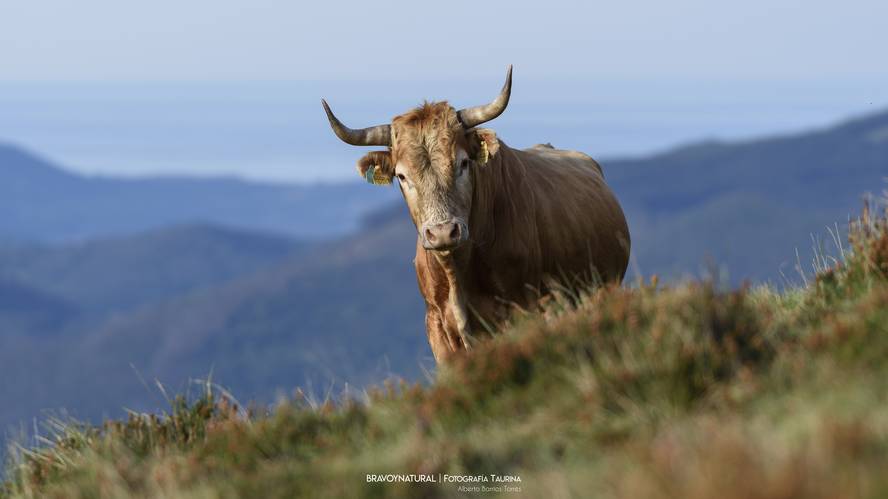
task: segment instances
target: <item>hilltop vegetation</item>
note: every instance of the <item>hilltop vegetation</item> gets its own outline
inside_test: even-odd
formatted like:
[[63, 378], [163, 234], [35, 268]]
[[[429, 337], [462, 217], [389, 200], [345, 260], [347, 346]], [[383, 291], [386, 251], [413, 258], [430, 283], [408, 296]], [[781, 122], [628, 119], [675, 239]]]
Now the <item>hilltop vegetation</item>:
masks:
[[537, 311], [522, 313], [500, 334], [440, 371], [429, 386], [394, 383], [320, 404], [297, 394], [271, 409], [243, 411], [229, 397], [210, 390], [195, 399], [177, 398], [167, 415], [132, 414], [127, 421], [110, 421], [99, 427], [58, 423], [42, 447], [19, 451], [19, 460], [9, 466], [8, 497], [277, 497], [310, 496], [373, 497], [457, 497], [460, 484], [366, 483], [366, 474], [513, 475], [524, 497], [595, 497], [770, 498], [813, 497], [884, 497], [888, 492], [888, 328], [888, 219], [865, 212], [852, 229], [845, 257], [824, 266], [808, 287], [779, 294], [765, 288], [724, 290], [705, 282], [662, 288], [654, 282], [633, 289], [615, 288], [561, 293]]

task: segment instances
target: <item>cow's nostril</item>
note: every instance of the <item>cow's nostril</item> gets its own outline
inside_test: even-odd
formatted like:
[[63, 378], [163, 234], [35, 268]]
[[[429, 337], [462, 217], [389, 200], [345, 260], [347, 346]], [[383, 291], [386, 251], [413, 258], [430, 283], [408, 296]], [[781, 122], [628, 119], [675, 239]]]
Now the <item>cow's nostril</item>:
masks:
[[450, 232], [449, 237], [451, 241], [455, 241], [459, 239], [460, 231], [460, 229], [459, 224], [453, 224], [452, 228]]
[[434, 243], [436, 239], [434, 232], [430, 229], [432, 228], [426, 228], [425, 230], [425, 234], [426, 240], [430, 243]]

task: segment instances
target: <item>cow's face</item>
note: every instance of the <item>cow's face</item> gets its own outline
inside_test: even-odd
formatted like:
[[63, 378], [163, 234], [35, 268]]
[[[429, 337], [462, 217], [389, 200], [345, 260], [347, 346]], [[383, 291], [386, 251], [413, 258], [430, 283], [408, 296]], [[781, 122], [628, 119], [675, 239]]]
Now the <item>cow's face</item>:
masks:
[[383, 125], [357, 130], [346, 127], [335, 117], [327, 104], [323, 103], [333, 130], [344, 141], [353, 145], [386, 145], [389, 150], [371, 152], [358, 161], [358, 172], [373, 184], [389, 184], [396, 180], [402, 192], [424, 248], [448, 252], [469, 240], [470, 230], [468, 222], [472, 207], [474, 178], [477, 172], [499, 150], [493, 131], [473, 128], [500, 115], [507, 106], [511, 88], [511, 66], [501, 93], [492, 103], [457, 111], [445, 102], [429, 103], [395, 118], [391, 125]]
[[451, 250], [466, 242], [470, 237], [469, 216], [472, 208], [473, 180], [477, 168], [482, 168], [496, 150], [494, 134], [489, 130], [465, 129], [458, 121], [455, 110], [445, 102], [425, 105], [394, 119], [391, 126], [392, 144], [390, 150], [370, 153], [359, 161], [358, 167], [360, 174], [376, 183], [397, 182], [406, 202], [423, 246], [427, 249], [445, 251]]

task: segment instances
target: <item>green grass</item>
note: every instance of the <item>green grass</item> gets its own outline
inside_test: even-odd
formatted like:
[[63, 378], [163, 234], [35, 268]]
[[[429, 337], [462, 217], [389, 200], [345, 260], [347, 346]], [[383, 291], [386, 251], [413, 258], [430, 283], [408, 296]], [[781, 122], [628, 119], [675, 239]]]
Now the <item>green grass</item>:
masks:
[[366, 474], [519, 475], [521, 493], [503, 492], [506, 497], [704, 498], [885, 497], [888, 493], [888, 283], [888, 221], [867, 211], [852, 231], [846, 260], [820, 271], [807, 287], [779, 293], [763, 288], [722, 291], [704, 282], [665, 288], [646, 283], [633, 289], [611, 288], [556, 296], [539, 311], [521, 314], [499, 335], [441, 370], [429, 386], [392, 383], [338, 402], [314, 403], [298, 395], [269, 411], [247, 413], [211, 390], [191, 401], [179, 397], [165, 415], [132, 414], [127, 421], [107, 421], [101, 428], [59, 423], [44, 447], [18, 451], [0, 497], [460, 497], [459, 484], [367, 484]]

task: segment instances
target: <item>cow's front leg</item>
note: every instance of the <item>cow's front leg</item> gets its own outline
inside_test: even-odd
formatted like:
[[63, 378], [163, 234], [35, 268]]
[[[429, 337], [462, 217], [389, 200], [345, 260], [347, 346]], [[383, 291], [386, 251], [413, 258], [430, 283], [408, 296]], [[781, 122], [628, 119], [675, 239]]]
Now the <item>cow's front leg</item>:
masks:
[[458, 288], [452, 287], [450, 291], [450, 304], [455, 324], [456, 329], [463, 346], [467, 350], [471, 349], [474, 344], [475, 339], [472, 335], [468, 318], [467, 308], [465, 303]]
[[454, 326], [464, 348], [467, 350], [471, 349], [474, 343], [475, 339], [472, 335], [470, 328], [467, 303], [464, 293], [464, 288], [461, 284], [451, 257], [447, 257], [442, 263], [448, 283], [448, 308], [453, 320]]
[[429, 306], [426, 312], [425, 321], [428, 340], [436, 363], [440, 364], [446, 361], [459, 347], [451, 338], [446, 329], [444, 318], [441, 312], [437, 307]]

